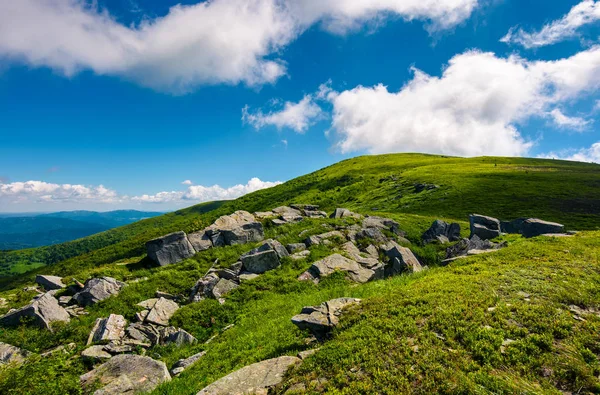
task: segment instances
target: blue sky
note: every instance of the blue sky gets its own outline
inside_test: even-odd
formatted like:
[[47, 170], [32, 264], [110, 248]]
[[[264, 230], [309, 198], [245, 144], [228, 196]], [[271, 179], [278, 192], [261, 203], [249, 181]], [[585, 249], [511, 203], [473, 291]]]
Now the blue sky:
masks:
[[97, 7], [79, 0], [24, 0], [0, 3], [0, 212], [50, 211], [79, 209], [108, 210], [118, 208], [170, 210], [208, 200], [229, 198], [299, 176], [351, 156], [389, 152], [425, 152], [464, 156], [490, 155], [551, 157], [600, 162], [600, 47], [600, 1], [496, 0], [386, 0], [376, 1], [257, 0], [169, 1], [99, 0]]

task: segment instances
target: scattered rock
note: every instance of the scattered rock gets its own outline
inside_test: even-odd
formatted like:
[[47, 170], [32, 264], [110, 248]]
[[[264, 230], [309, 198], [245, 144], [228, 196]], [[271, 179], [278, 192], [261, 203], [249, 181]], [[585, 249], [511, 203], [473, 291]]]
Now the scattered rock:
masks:
[[528, 219], [526, 218], [519, 218], [512, 221], [501, 221], [501, 232], [511, 234], [518, 234], [522, 233], [522, 228], [523, 222]]
[[523, 236], [528, 238], [542, 235], [547, 234], [560, 234], [564, 233], [564, 225], [545, 221], [538, 219], [532, 218], [524, 221], [522, 224], [521, 232]]
[[275, 358], [256, 363], [245, 367], [230, 374], [218, 380], [201, 390], [197, 395], [220, 395], [243, 394], [266, 394], [269, 388], [273, 387], [281, 382], [286, 371], [292, 366], [300, 363], [300, 359], [295, 357], [283, 356], [284, 357]]
[[163, 298], [159, 298], [144, 321], [149, 323], [163, 326], [167, 326], [170, 319], [175, 312], [179, 309], [179, 305], [175, 302], [171, 300]]
[[68, 306], [73, 300], [72, 296], [68, 296], [66, 295], [64, 296], [60, 296], [58, 299], [59, 304], [62, 306]]
[[307, 272], [303, 273], [299, 278], [299, 280], [312, 280], [316, 281], [320, 278], [328, 276], [332, 274], [337, 270], [347, 273], [348, 277], [353, 281], [359, 283], [365, 283], [378, 277], [375, 270], [365, 268], [355, 261], [349, 259], [339, 254], [334, 254], [314, 263]]
[[194, 248], [186, 236], [185, 232], [179, 231], [151, 240], [146, 243], [147, 254], [149, 258], [160, 266], [164, 266], [177, 263], [185, 259], [192, 257], [196, 252]]
[[136, 305], [144, 308], [148, 310], [151, 310], [154, 306], [158, 300], [158, 298], [151, 298], [138, 303]]
[[95, 278], [87, 280], [82, 290], [74, 295], [73, 298], [80, 306], [87, 306], [95, 304], [110, 297], [110, 296], [117, 295], [126, 284], [111, 277], [104, 277], [100, 278]]
[[325, 339], [334, 327], [338, 324], [341, 313], [344, 308], [350, 305], [360, 303], [360, 299], [348, 298], [339, 298], [325, 302], [318, 306], [304, 307], [299, 315], [292, 317], [292, 323], [302, 330], [307, 329], [318, 339]]
[[274, 209], [272, 211], [279, 216], [279, 220], [285, 223], [291, 223], [301, 221], [303, 218], [301, 211], [290, 207], [285, 206], [281, 206]]
[[166, 345], [169, 344], [174, 344], [178, 347], [184, 345], [191, 345], [197, 342], [197, 339], [192, 335], [182, 329], [172, 327], [164, 328], [161, 334], [161, 343]]
[[307, 258], [309, 255], [310, 257], [310, 251], [306, 250], [295, 253], [289, 257], [293, 260], [299, 260]]
[[389, 277], [405, 272], [419, 272], [423, 270], [423, 268], [410, 249], [401, 246], [395, 242], [392, 241], [382, 247], [383, 251], [390, 260], [390, 262], [387, 266], [385, 275]]
[[205, 230], [207, 234], [211, 239], [214, 246], [244, 244], [252, 242], [257, 242], [264, 239], [264, 232], [262, 224], [256, 221], [255, 217], [247, 211], [237, 211], [230, 215], [223, 216], [218, 219], [209, 227]]
[[187, 237], [190, 243], [196, 252], [199, 252], [207, 250], [213, 247], [212, 239], [207, 235], [207, 232], [203, 230], [204, 231], [195, 232], [190, 234], [189, 233]]
[[104, 345], [95, 345], [90, 347], [89, 347], [81, 352], [81, 356], [83, 359], [95, 362], [101, 361], [105, 361], [111, 358], [113, 356], [104, 350]]
[[212, 290], [212, 296], [216, 299], [222, 298], [225, 295], [239, 286], [238, 284], [230, 280], [221, 277]]
[[251, 273], [261, 274], [267, 271], [272, 270], [280, 266], [280, 261], [276, 251], [272, 250], [268, 250], [250, 254], [244, 254], [241, 258], [242, 263], [245, 270]]
[[47, 291], [57, 290], [67, 287], [63, 283], [61, 277], [54, 276], [50, 275], [36, 275], [35, 282], [41, 286]]
[[443, 244], [460, 240], [460, 226], [458, 223], [454, 223], [450, 224], [444, 221], [440, 220], [436, 220], [426, 232], [422, 235], [422, 239], [425, 245], [426, 244], [437, 241]]
[[419, 193], [424, 191], [427, 190], [432, 190], [437, 189], [440, 187], [437, 185], [433, 184], [419, 183], [415, 183], [414, 185], [414, 189], [415, 193]]
[[203, 351], [184, 359], [178, 360], [174, 365], [171, 371], [172, 376], [177, 376], [190, 366], [202, 358], [206, 353], [206, 351]]
[[292, 254], [302, 251], [306, 250], [307, 247], [305, 243], [294, 243], [286, 245], [286, 248], [289, 253]]
[[476, 234], [469, 239], [463, 239], [454, 245], [447, 248], [446, 251], [446, 260], [445, 262], [453, 259], [459, 257], [468, 256], [470, 251], [490, 251], [497, 250], [506, 246], [506, 243], [502, 243], [498, 244], [485, 240], [480, 239]]
[[200, 279], [196, 283], [192, 289], [190, 297], [190, 302], [197, 302], [206, 298], [212, 297], [212, 291], [214, 287], [218, 282], [220, 278], [216, 274], [212, 273]]
[[51, 294], [46, 293], [37, 298], [30, 304], [26, 306], [8, 313], [0, 318], [0, 325], [5, 327], [18, 326], [22, 319], [32, 319], [31, 323], [42, 328], [51, 329], [51, 323], [56, 322], [70, 322], [70, 315], [58, 302]]
[[48, 350], [41, 353], [40, 356], [45, 357], [61, 352], [64, 354], [67, 354], [73, 351], [77, 347], [76, 343], [68, 343], [70, 344], [56, 346]]
[[381, 230], [388, 230], [397, 235], [404, 235], [404, 233], [401, 229], [399, 223], [391, 219], [375, 216], [368, 216], [363, 220], [362, 227], [365, 228], [377, 228]]
[[72, 306], [65, 307], [65, 309], [70, 316], [73, 317], [77, 317], [83, 315], [88, 315], [89, 313], [82, 307], [74, 305], [70, 305]]
[[336, 208], [336, 210], [334, 211], [330, 217], [331, 218], [335, 219], [339, 219], [348, 217], [355, 218], [362, 218], [362, 215], [353, 212], [347, 209], [343, 208]]
[[374, 241], [379, 244], [384, 243], [388, 241], [388, 239], [382, 232], [379, 228], [365, 228], [356, 233], [355, 240], [370, 239]]
[[305, 241], [305, 245], [311, 246], [323, 244], [328, 244], [331, 238], [345, 239], [344, 235], [339, 231], [332, 231], [325, 233], [308, 237]]
[[471, 232], [470, 239], [476, 234], [480, 239], [485, 240], [492, 239], [501, 236], [500, 227], [500, 222], [498, 219], [481, 215], [476, 214], [472, 214], [469, 218], [470, 218], [470, 228]]
[[318, 351], [319, 351], [319, 348], [315, 348], [317, 349], [312, 349], [299, 352], [297, 356], [302, 360], [304, 360], [309, 357], [313, 355]]
[[157, 290], [155, 293], [155, 298], [163, 298], [175, 301], [176, 301], [180, 298], [178, 296], [168, 293]]
[[88, 338], [87, 345], [121, 339], [125, 336], [125, 327], [127, 326], [127, 322], [122, 315], [110, 314], [108, 318], [100, 318], [96, 319], [94, 326]]
[[154, 360], [148, 357], [136, 355], [117, 355], [95, 369], [81, 376], [80, 381], [84, 391], [95, 388], [98, 384], [102, 387], [93, 394], [97, 395], [106, 394], [117, 394], [146, 392], [150, 392], [160, 384], [172, 380], [165, 364], [162, 362]]
[[259, 275], [254, 273], [246, 272], [242, 272], [239, 276], [240, 281], [247, 281], [252, 280], [258, 277], [259, 277]]
[[0, 366], [2, 365], [14, 363], [19, 364], [23, 363], [30, 354], [29, 352], [16, 347], [9, 344], [0, 342]]

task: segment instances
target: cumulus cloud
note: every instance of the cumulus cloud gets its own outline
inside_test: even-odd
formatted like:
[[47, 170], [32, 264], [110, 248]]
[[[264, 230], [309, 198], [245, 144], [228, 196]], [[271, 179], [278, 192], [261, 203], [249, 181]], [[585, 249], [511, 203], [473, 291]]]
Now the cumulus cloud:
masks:
[[600, 163], [600, 142], [596, 142], [588, 148], [562, 150], [557, 152], [552, 152], [545, 154], [539, 156], [542, 158], [567, 160], [583, 162]]
[[145, 18], [137, 25], [127, 26], [120, 23], [106, 11], [98, 8], [97, 3], [80, 0], [21, 0], [0, 2], [0, 57], [35, 67], [48, 67], [69, 77], [87, 68], [101, 75], [117, 76], [156, 90], [182, 94], [208, 84], [237, 84], [258, 85], [274, 82], [287, 72], [284, 63], [276, 54], [311, 26], [320, 22], [329, 30], [341, 33], [362, 23], [388, 15], [394, 15], [409, 20], [417, 19], [426, 21], [431, 30], [447, 29], [467, 19], [477, 4], [477, 0], [380, 0], [373, 2], [354, 0], [341, 0], [324, 2], [319, 0], [210, 0], [191, 5], [179, 5], [172, 7], [167, 15], [153, 19]]
[[245, 184], [241, 184], [226, 188], [216, 185], [208, 187], [193, 184], [183, 191], [160, 192], [152, 195], [128, 196], [119, 194], [115, 191], [102, 186], [90, 186], [66, 184], [56, 184], [39, 181], [4, 183], [0, 180], [0, 207], [5, 209], [10, 206], [18, 208], [34, 207], [38, 209], [53, 209], [57, 205], [67, 205], [72, 208], [88, 208], [92, 206], [131, 206], [131, 204], [157, 203], [164, 204], [170, 207], [175, 207], [216, 200], [231, 200], [249, 193], [281, 184], [281, 182], [274, 182], [262, 181], [257, 178], [252, 178]]
[[552, 118], [554, 123], [561, 128], [565, 128], [573, 130], [581, 131], [585, 129], [589, 125], [593, 122], [579, 117], [570, 117], [565, 115], [560, 109], [556, 108], [551, 111], [548, 115]]
[[567, 117], [553, 110], [559, 104], [578, 98], [583, 94], [596, 91], [600, 86], [600, 47], [593, 47], [572, 57], [553, 61], [528, 61], [516, 56], [500, 58], [491, 53], [471, 51], [453, 57], [440, 77], [430, 76], [415, 68], [413, 79], [397, 92], [391, 92], [384, 86], [365, 87], [361, 86], [339, 93], [330, 93], [328, 97], [333, 105], [333, 129], [337, 148], [344, 153], [363, 150], [373, 153], [394, 152], [423, 152], [467, 156], [490, 155], [517, 156], [526, 154], [534, 144], [522, 137], [517, 128], [518, 123], [535, 116], [544, 117], [550, 111], [559, 122], [578, 123], [576, 119]]
[[285, 128], [289, 128], [299, 133], [303, 133], [311, 126], [322, 116], [323, 112], [320, 106], [315, 103], [311, 95], [305, 95], [303, 99], [296, 103], [286, 102], [281, 110], [277, 111], [271, 111], [265, 114], [261, 109], [251, 114], [248, 105], [242, 109], [242, 120], [258, 129], [268, 126], [274, 126], [280, 129]]
[[549, 45], [577, 36], [577, 32], [579, 28], [585, 25], [591, 24], [600, 20], [600, 1], [589, 0], [585, 0], [573, 7], [568, 14], [561, 18], [546, 25], [539, 31], [529, 33], [519, 28], [511, 28], [507, 35], [501, 39], [501, 42], [518, 44], [526, 48], [534, 48]]
[[191, 185], [194, 183], [190, 180], [186, 180], [181, 183], [183, 185]]

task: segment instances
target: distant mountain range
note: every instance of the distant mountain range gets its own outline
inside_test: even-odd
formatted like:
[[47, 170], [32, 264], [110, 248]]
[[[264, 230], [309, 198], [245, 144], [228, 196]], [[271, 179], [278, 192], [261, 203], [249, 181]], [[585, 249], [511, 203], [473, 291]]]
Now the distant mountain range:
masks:
[[29, 213], [17, 214], [8, 213], [0, 215], [0, 250], [13, 250], [44, 246], [66, 242], [84, 237], [138, 221], [143, 219], [157, 216], [163, 214], [159, 212], [148, 212], [133, 210], [118, 210], [106, 212], [82, 211], [66, 211], [62, 212], [33, 214]]

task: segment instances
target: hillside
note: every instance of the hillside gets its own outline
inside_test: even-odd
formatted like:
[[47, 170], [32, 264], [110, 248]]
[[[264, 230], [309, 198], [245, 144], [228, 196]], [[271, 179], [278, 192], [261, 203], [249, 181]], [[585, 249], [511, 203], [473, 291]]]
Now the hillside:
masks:
[[[201, 205], [143, 221], [66, 244], [3, 254], [0, 258], [8, 270], [34, 258], [45, 266], [24, 274], [6, 278], [0, 297], [7, 299], [2, 312], [27, 304], [35, 292], [23, 290], [37, 273], [60, 275], [65, 282], [109, 275], [128, 284], [118, 295], [86, 308], [88, 314], [79, 316], [66, 325], [56, 324], [53, 332], [28, 326], [0, 329], [0, 341], [37, 353], [73, 342], [74, 349], [41, 357], [34, 354], [23, 366], [0, 367], [0, 393], [79, 393], [79, 376], [90, 370], [90, 364], [79, 357], [96, 319], [119, 313], [131, 322], [140, 310], [136, 303], [154, 297], [156, 290], [180, 296], [180, 307], [170, 319], [171, 326], [181, 328], [199, 340], [194, 346], [155, 345], [145, 353], [171, 367], [176, 361], [205, 350], [207, 354], [177, 377], [155, 389], [155, 394], [194, 394], [221, 377], [253, 363], [318, 347], [317, 352], [289, 371], [273, 393], [312, 393], [553, 393], [568, 392], [593, 393], [600, 391], [600, 331], [598, 284], [600, 280], [600, 165], [533, 159], [493, 158], [456, 158], [411, 154], [372, 156], [351, 159], [266, 190], [262, 190], [233, 201]], [[343, 248], [344, 239], [309, 247], [309, 253], [299, 261], [283, 257], [280, 266], [242, 284], [225, 296], [223, 305], [212, 298], [189, 304], [189, 291], [217, 260], [219, 268], [227, 268], [260, 242], [207, 249], [177, 264], [155, 268], [145, 256], [145, 241], [180, 229], [188, 233], [204, 229], [219, 217], [242, 209], [253, 213], [291, 204], [314, 204], [329, 214], [339, 206], [363, 215], [376, 215], [397, 221], [407, 240], [386, 231], [385, 236], [409, 247], [426, 270], [357, 285], [338, 272], [315, 284], [297, 279], [309, 266]], [[526, 239], [516, 234], [501, 237], [508, 246], [498, 251], [442, 264], [447, 246], [435, 243], [423, 245], [420, 237], [436, 218], [460, 223], [463, 237], [469, 236], [467, 220], [473, 212], [508, 220], [525, 216], [563, 223], [567, 229], [581, 231], [574, 237], [540, 237]], [[345, 312], [330, 338], [320, 344], [306, 341], [308, 335], [290, 322], [303, 308], [340, 297], [362, 298], [361, 303]], [[345, 231], [362, 222], [352, 217], [339, 219], [311, 218], [275, 227], [268, 218], [262, 221], [266, 238], [274, 238], [286, 246], [335, 228]]]

